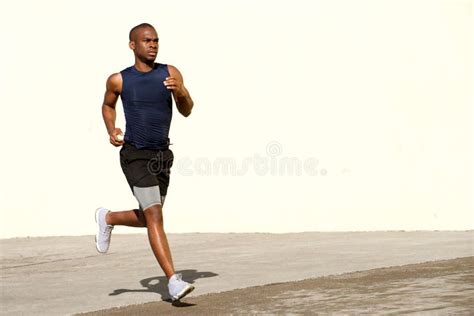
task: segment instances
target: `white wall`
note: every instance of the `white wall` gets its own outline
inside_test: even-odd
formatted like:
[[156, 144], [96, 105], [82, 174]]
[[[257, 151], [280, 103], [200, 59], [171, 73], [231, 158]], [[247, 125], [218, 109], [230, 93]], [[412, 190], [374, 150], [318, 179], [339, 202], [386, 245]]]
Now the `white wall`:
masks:
[[[368, 230], [461, 230], [474, 228], [472, 192], [472, 1], [212, 1], [27, 1], [0, 2], [0, 25], [2, 34], [0, 107], [1, 156], [0, 205], [0, 237], [94, 234], [93, 211], [100, 205], [117, 211], [137, 207], [119, 165], [118, 148], [110, 146], [100, 111], [107, 75], [131, 65], [134, 57], [128, 47], [128, 31], [132, 26], [146, 21], [156, 26], [161, 40], [158, 61], [178, 66], [196, 103], [192, 116], [183, 119], [176, 110], [171, 132], [175, 162], [164, 215], [167, 232], [278, 232]], [[206, 168], [225, 158], [238, 167], [239, 174], [229, 175]], [[294, 163], [312, 164], [299, 175], [278, 171], [290, 157]], [[124, 128], [123, 111], [119, 103], [118, 126]], [[255, 159], [268, 159], [268, 170]], [[116, 228], [116, 232], [138, 232], [134, 229]]]

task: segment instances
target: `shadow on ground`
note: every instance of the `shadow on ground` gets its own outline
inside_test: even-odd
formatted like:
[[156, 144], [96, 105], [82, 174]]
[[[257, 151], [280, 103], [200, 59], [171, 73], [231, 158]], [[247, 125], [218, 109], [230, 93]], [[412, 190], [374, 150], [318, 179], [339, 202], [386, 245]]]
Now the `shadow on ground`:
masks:
[[[168, 292], [168, 280], [166, 276], [157, 276], [155, 277], [145, 278], [139, 282], [143, 288], [139, 289], [115, 289], [113, 292], [109, 293], [109, 296], [113, 296], [120, 295], [124, 293], [137, 292], [150, 292], [159, 294], [161, 296], [161, 300], [172, 303]], [[216, 277], [218, 274], [211, 272], [199, 272], [194, 269], [188, 269], [184, 270], [176, 271], [176, 273], [181, 273], [184, 281], [194, 284], [196, 280], [203, 278]], [[189, 304], [182, 302], [173, 302], [173, 306], [179, 307], [183, 307], [192, 306], [196, 304]]]

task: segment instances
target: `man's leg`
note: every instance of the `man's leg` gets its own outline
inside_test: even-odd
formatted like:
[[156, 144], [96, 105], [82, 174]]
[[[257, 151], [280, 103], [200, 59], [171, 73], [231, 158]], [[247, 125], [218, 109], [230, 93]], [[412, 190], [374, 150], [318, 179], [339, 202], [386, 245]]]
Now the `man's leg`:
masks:
[[[118, 225], [134, 227], [147, 227], [146, 220], [143, 212], [138, 209], [133, 209], [133, 210], [114, 212], [108, 212], [106, 215], [106, 223], [113, 226]], [[162, 206], [164, 203], [166, 196], [161, 196]]]
[[156, 204], [145, 209], [143, 213], [145, 217], [148, 233], [149, 242], [153, 252], [160, 266], [164, 272], [168, 279], [176, 272], [173, 265], [171, 253], [167, 239], [164, 229], [163, 220], [162, 209], [162, 205]]
[[163, 224], [162, 205], [157, 204], [146, 208], [144, 212], [146, 218], [149, 241], [155, 255], [162, 269], [165, 273], [168, 279], [168, 288], [170, 295], [172, 301], [180, 300], [194, 290], [194, 286], [189, 283], [182, 280], [182, 273], [175, 273], [170, 250], [166, 235], [164, 231]]
[[108, 225], [122, 225], [136, 227], [147, 227], [150, 245], [157, 260], [167, 277], [170, 278], [175, 272], [172, 260], [171, 252], [169, 246], [163, 224], [162, 206], [158, 204], [148, 207], [148, 208], [142, 212], [137, 209], [127, 211], [115, 212], [109, 212], [106, 217], [106, 221]]
[[135, 227], [147, 227], [145, 218], [144, 213], [137, 209], [132, 210], [116, 212], [108, 212], [106, 216], [106, 221], [108, 225], [119, 225]]
[[[135, 209], [126, 211], [114, 212], [104, 208], [100, 208], [96, 210], [96, 220], [98, 227], [98, 232], [96, 235], [96, 246], [97, 250], [101, 253], [107, 253], [110, 243], [112, 230], [115, 225], [118, 225], [134, 227], [147, 227], [146, 219], [144, 214], [141, 209]], [[161, 196], [161, 204], [163, 205], [165, 200], [165, 196]]]
[[[148, 232], [149, 242], [155, 256], [168, 279], [175, 273], [170, 251], [166, 235], [164, 231], [162, 208], [164, 200], [161, 191], [166, 191], [166, 188], [160, 189], [159, 185], [154, 185], [142, 187], [133, 186], [133, 192], [143, 212]], [[156, 180], [154, 177], [152, 180]]]

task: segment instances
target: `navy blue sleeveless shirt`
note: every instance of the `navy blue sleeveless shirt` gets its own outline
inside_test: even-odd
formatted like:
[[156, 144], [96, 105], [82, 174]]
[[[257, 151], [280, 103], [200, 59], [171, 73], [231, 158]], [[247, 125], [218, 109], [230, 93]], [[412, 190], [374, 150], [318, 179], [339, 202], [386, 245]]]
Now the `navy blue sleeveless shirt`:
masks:
[[126, 129], [124, 137], [124, 141], [133, 145], [139, 149], [152, 149], [163, 150], [168, 149], [169, 141], [168, 137], [172, 116], [172, 102], [171, 91], [167, 89], [163, 82], [170, 75], [166, 64], [155, 63], [153, 69], [148, 72], [140, 72], [133, 66], [127, 68], [121, 71], [122, 79], [122, 88], [121, 97], [124, 110], [126, 125]]

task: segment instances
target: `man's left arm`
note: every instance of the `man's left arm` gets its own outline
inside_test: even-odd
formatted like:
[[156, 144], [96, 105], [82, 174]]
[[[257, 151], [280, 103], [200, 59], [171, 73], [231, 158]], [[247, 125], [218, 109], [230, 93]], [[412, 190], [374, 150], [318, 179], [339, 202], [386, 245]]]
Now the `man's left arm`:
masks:
[[167, 77], [164, 83], [167, 88], [171, 90], [178, 110], [182, 115], [186, 117], [190, 115], [194, 104], [188, 91], [184, 85], [182, 76], [178, 69], [172, 65], [168, 65], [168, 70], [171, 77]]

